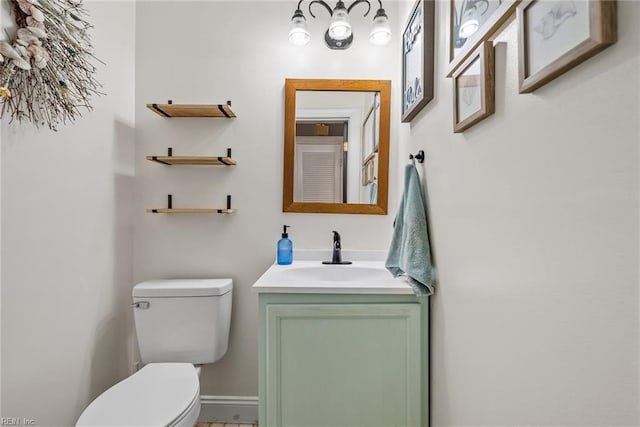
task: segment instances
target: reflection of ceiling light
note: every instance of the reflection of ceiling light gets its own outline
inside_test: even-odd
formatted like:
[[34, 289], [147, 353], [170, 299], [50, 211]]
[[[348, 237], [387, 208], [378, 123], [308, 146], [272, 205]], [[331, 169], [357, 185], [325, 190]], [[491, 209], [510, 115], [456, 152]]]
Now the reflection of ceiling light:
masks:
[[475, 5], [468, 8], [465, 12], [462, 17], [460, 26], [459, 31], [459, 37], [466, 39], [472, 35], [477, 31], [479, 27], [478, 10]]
[[[311, 9], [311, 6], [316, 3], [322, 5], [328, 12], [331, 17], [328, 29], [325, 33], [325, 42], [330, 49], [345, 49], [349, 47], [353, 40], [352, 28], [349, 19], [349, 14], [354, 7], [361, 3], [367, 4], [368, 8], [364, 16], [367, 16], [370, 11], [371, 7], [369, 0], [356, 0], [347, 8], [342, 0], [338, 0], [333, 10], [324, 0], [312, 0], [309, 4], [309, 12], [312, 17], [316, 18]], [[370, 33], [369, 39], [372, 44], [377, 45], [384, 45], [388, 44], [391, 38], [391, 32], [388, 18], [382, 6], [381, 0], [378, 0], [379, 7], [373, 21], [373, 27]], [[306, 25], [306, 20], [300, 8], [303, 0], [299, 0], [298, 6], [292, 18], [292, 26], [289, 32], [289, 39], [292, 44], [301, 45], [306, 45], [311, 37]]]

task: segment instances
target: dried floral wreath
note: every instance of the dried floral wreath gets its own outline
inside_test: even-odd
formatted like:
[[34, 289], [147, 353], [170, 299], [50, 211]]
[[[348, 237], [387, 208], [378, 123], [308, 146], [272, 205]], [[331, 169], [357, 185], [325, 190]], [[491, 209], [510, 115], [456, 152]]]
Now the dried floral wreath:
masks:
[[94, 55], [87, 30], [92, 27], [85, 18], [87, 14], [82, 5], [82, 0], [11, 0], [18, 30], [15, 38], [12, 42], [0, 41], [0, 96], [2, 100], [1, 118], [6, 113], [10, 114], [11, 120], [30, 121], [37, 127], [46, 123], [50, 129], [55, 130], [59, 124], [75, 120], [80, 114], [79, 106], [92, 110], [90, 99], [92, 95], [100, 95], [101, 84], [96, 81], [94, 76], [96, 69], [91, 60], [99, 61]]

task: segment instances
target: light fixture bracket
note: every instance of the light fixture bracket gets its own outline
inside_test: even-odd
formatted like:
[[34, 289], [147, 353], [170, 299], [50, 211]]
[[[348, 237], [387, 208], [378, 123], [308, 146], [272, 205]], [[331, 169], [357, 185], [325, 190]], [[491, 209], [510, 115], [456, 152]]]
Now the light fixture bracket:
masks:
[[332, 38], [329, 34], [329, 30], [326, 30], [324, 37], [325, 43], [330, 49], [337, 50], [344, 50], [350, 47], [350, 46], [353, 41], [353, 33], [347, 38], [343, 40], [336, 40]]
[[375, 19], [375, 18], [382, 17], [388, 18], [384, 9], [383, 9], [381, 4], [380, 3], [380, 8], [376, 11], [376, 15], [374, 17], [374, 21]]

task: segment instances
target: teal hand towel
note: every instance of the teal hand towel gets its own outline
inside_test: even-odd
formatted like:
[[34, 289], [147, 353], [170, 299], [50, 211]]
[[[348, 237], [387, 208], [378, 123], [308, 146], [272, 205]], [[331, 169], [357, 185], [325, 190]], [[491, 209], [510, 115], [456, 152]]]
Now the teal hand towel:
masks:
[[399, 209], [394, 222], [394, 229], [391, 243], [385, 266], [395, 277], [406, 274], [409, 283], [417, 295], [429, 295], [433, 293], [432, 276], [432, 268], [424, 198], [419, 176], [414, 161], [406, 166], [404, 176], [404, 187], [403, 194]]

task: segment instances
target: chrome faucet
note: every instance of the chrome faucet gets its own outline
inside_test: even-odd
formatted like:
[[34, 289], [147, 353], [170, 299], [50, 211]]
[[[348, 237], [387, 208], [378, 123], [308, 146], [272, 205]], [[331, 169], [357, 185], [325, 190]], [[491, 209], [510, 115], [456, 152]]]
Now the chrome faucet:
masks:
[[332, 231], [333, 233], [333, 242], [332, 261], [323, 261], [323, 264], [342, 264], [344, 265], [353, 263], [350, 261], [342, 261], [341, 246], [341, 238], [340, 234], [336, 231]]

